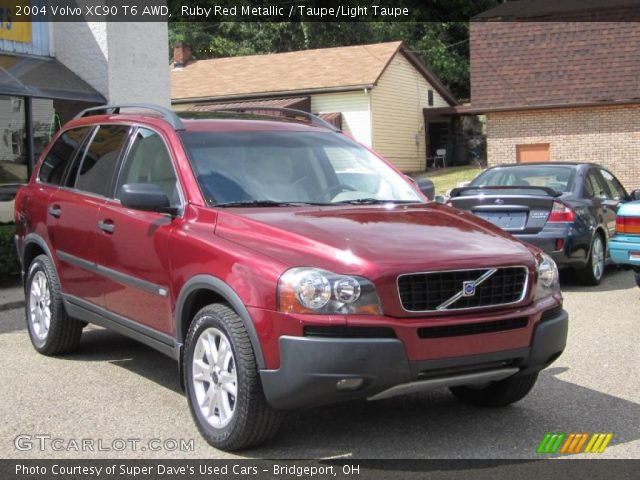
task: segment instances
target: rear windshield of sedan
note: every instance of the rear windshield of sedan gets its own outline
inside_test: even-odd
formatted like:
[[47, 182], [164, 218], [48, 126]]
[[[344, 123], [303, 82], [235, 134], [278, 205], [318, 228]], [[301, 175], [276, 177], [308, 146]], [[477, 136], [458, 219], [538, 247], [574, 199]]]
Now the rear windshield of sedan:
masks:
[[543, 187], [550, 188], [558, 192], [568, 192], [572, 191], [573, 181], [575, 175], [575, 171], [572, 167], [552, 166], [516, 166], [491, 169], [484, 172], [471, 182], [470, 186], [474, 187], [493, 186], [518, 187]]

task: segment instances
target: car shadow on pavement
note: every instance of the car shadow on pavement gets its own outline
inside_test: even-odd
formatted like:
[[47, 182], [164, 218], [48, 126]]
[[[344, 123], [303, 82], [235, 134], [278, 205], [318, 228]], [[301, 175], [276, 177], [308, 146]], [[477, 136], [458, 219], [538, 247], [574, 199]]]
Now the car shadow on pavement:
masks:
[[283, 457], [304, 458], [330, 457], [365, 458], [543, 458], [535, 452], [546, 432], [613, 432], [613, 438], [608, 448], [640, 439], [637, 421], [640, 415], [640, 404], [562, 380], [559, 376], [566, 369], [552, 368], [542, 372], [537, 385], [527, 398], [512, 406], [500, 409], [486, 409], [469, 406], [459, 402], [445, 390], [417, 394], [375, 402], [360, 401], [293, 414], [283, 427], [281, 433], [266, 446], [242, 453], [248, 457], [269, 458]]
[[586, 293], [593, 292], [603, 292], [626, 289], [637, 289], [638, 294], [640, 291], [636, 285], [632, 270], [626, 270], [613, 266], [608, 266], [606, 269], [600, 285], [596, 286], [586, 286], [581, 283], [578, 273], [567, 270], [561, 271], [560, 280], [561, 290], [567, 292], [582, 292]]
[[[265, 446], [239, 453], [250, 458], [323, 458], [330, 457], [371, 458], [541, 458], [535, 451], [546, 432], [612, 432], [614, 436], [608, 448], [640, 439], [637, 421], [640, 416], [640, 404], [563, 380], [561, 375], [569, 369], [563, 367], [551, 367], [541, 373], [536, 387], [523, 401], [500, 410], [473, 407], [457, 401], [446, 389], [373, 402], [358, 401], [286, 414], [280, 434]], [[80, 350], [63, 358], [76, 361], [107, 361], [148, 379], [165, 388], [181, 393], [176, 362], [154, 350], [113, 332], [97, 328], [91, 328], [84, 333]]]
[[91, 361], [109, 362], [136, 374], [141, 375], [161, 386], [181, 394], [183, 393], [180, 385], [177, 362], [166, 356], [136, 341], [112, 331], [97, 327], [90, 326], [84, 329], [79, 349], [73, 353], [60, 357], [69, 360], [86, 362]]

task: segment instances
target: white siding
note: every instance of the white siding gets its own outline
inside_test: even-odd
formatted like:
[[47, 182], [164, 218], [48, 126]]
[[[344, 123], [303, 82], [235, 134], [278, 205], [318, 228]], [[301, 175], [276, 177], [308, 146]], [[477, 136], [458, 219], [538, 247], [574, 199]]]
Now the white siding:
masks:
[[351, 135], [358, 141], [368, 146], [372, 146], [370, 105], [370, 93], [363, 90], [358, 91], [334, 93], [314, 95], [311, 98], [311, 111], [314, 113], [322, 113], [341, 112], [342, 116], [342, 127], [345, 132]]
[[154, 103], [166, 106], [170, 106], [169, 77], [167, 56], [168, 28], [166, 23], [150, 22], [58, 22], [52, 23], [54, 30], [54, 52], [57, 59], [103, 95], [109, 103]]
[[434, 103], [433, 107], [444, 107], [450, 105], [409, 62], [402, 54], [396, 54], [372, 91], [372, 112], [373, 148], [383, 156], [405, 172], [423, 171], [426, 166], [426, 145], [423, 109], [428, 107], [428, 90], [433, 90]]

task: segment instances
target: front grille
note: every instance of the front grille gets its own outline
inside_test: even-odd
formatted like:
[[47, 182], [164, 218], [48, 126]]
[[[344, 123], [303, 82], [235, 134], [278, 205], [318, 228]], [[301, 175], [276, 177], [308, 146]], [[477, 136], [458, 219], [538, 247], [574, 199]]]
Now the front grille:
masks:
[[303, 329], [304, 336], [313, 337], [349, 338], [395, 338], [396, 336], [394, 330], [388, 327], [359, 327], [337, 326], [305, 326]]
[[463, 296], [464, 282], [475, 282], [493, 269], [488, 268], [482, 269], [406, 274], [398, 277], [398, 287], [401, 304], [405, 310], [413, 312], [466, 309], [498, 306], [516, 303], [525, 297], [528, 273], [526, 267], [504, 267], [495, 269], [494, 273], [481, 283], [475, 286], [475, 291], [467, 296]]
[[422, 339], [451, 337], [491, 333], [523, 328], [527, 326], [528, 322], [528, 317], [519, 317], [510, 319], [494, 321], [473, 323], [444, 326], [424, 327], [418, 328], [418, 336]]

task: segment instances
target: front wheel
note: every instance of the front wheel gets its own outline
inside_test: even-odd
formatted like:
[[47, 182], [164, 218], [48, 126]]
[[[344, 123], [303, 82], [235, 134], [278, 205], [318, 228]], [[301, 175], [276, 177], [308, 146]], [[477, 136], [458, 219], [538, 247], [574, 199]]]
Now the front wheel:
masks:
[[538, 373], [527, 375], [510, 377], [500, 381], [492, 383], [484, 387], [465, 386], [451, 387], [450, 390], [459, 400], [476, 406], [489, 407], [503, 407], [509, 405], [518, 401], [525, 397], [532, 389], [537, 381]]
[[581, 279], [585, 285], [596, 286], [600, 284], [604, 273], [606, 252], [605, 245], [602, 236], [598, 233], [596, 233], [592, 241], [587, 264], [585, 266], [581, 272]]
[[200, 310], [193, 319], [187, 336], [183, 361], [184, 381], [191, 413], [203, 437], [214, 447], [229, 451], [251, 447], [262, 443], [277, 433], [280, 422], [280, 414], [269, 406], [264, 396], [252, 346], [242, 320], [231, 308], [222, 304], [212, 304]]

